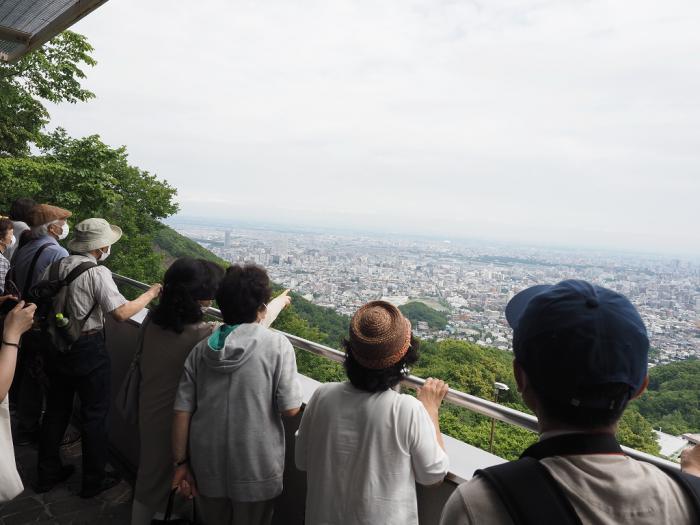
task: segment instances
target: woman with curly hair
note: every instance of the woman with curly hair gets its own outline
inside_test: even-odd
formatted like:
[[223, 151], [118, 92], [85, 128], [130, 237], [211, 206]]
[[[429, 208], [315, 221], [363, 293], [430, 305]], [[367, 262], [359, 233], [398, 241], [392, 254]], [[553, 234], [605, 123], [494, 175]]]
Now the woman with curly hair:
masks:
[[292, 417], [298, 413], [302, 401], [294, 350], [285, 336], [266, 328], [263, 323], [271, 293], [269, 278], [264, 269], [254, 265], [236, 265], [229, 267], [216, 296], [225, 323], [194, 348], [187, 358], [174, 405], [173, 452], [176, 467], [173, 484], [189, 495], [197, 496], [197, 515], [203, 524], [269, 525], [272, 519], [275, 498], [282, 492], [285, 451], [285, 438], [282, 416]]
[[415, 397], [397, 392], [393, 389], [408, 373], [408, 368], [418, 360], [418, 341], [412, 336], [410, 323], [395, 306], [383, 301], [373, 301], [362, 306], [351, 319], [349, 337], [344, 343], [346, 352], [345, 365], [348, 382], [322, 384], [314, 393], [306, 406], [296, 438], [295, 459], [297, 468], [307, 472], [306, 525], [334, 524], [357, 525], [381, 522], [385, 525], [418, 525], [418, 516], [415, 483], [429, 485], [441, 482], [447, 473], [448, 462], [438, 424], [438, 410], [448, 386], [442, 381], [429, 378]]

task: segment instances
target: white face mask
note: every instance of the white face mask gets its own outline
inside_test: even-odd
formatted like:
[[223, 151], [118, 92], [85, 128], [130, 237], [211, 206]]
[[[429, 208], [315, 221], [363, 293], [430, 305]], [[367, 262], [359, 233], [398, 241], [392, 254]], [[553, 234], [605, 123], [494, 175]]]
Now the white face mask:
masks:
[[69, 227], [68, 223], [64, 223], [62, 226], [62, 230], [58, 237], [59, 241], [64, 239], [68, 236], [69, 232]]
[[16, 237], [13, 235], [12, 234], [10, 245], [8, 246], [12, 246], [16, 244]]
[[102, 252], [98, 260], [99, 261], [101, 262], [106, 260], [109, 256], [111, 251], [111, 246], [108, 246], [106, 252]]

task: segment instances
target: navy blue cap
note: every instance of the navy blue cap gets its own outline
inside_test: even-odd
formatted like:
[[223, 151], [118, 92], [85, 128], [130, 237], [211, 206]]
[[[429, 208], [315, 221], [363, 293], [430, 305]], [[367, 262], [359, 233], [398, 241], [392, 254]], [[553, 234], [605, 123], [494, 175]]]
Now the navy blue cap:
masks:
[[[509, 325], [514, 329], [513, 343], [515, 359], [524, 369], [537, 392], [566, 405], [615, 410], [628, 401], [643, 386], [647, 371], [649, 343], [646, 329], [638, 312], [626, 297], [614, 291], [579, 280], [567, 280], [554, 285], [537, 285], [522, 291], [513, 297], [506, 306], [505, 314]], [[629, 390], [614, 400], [596, 394], [595, 387], [613, 383], [628, 384]]]

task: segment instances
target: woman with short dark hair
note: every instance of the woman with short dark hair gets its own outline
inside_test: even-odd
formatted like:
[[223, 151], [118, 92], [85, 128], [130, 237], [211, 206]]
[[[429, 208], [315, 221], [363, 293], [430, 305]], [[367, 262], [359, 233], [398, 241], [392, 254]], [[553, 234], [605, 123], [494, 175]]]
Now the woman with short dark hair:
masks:
[[346, 351], [345, 367], [349, 382], [323, 384], [316, 390], [306, 406], [296, 438], [295, 457], [297, 468], [307, 471], [307, 490], [305, 524], [309, 525], [381, 523], [385, 525], [418, 525], [415, 482], [428, 485], [439, 483], [447, 473], [448, 465], [438, 421], [438, 410], [448, 386], [440, 380], [428, 379], [416, 398], [392, 390], [408, 372], [408, 367], [418, 360], [418, 341], [412, 336], [410, 323], [395, 306], [383, 301], [373, 301], [361, 307], [351, 319], [349, 337], [344, 343]]
[[284, 429], [281, 416], [295, 416], [299, 411], [301, 396], [294, 351], [289, 341], [281, 334], [267, 329], [263, 323], [271, 296], [270, 280], [263, 268], [253, 265], [234, 265], [227, 270], [216, 296], [225, 323], [194, 348], [186, 360], [174, 407], [173, 452], [176, 468], [173, 486], [178, 486], [183, 492], [197, 496], [198, 517], [208, 525], [236, 523], [262, 525], [271, 523], [275, 499], [282, 491], [285, 448]]

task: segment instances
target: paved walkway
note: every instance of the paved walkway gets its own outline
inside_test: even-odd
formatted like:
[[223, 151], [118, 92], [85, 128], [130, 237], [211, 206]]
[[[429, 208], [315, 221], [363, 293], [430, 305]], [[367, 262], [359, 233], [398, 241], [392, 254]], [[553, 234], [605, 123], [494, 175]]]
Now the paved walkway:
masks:
[[25, 486], [25, 491], [13, 501], [0, 505], [0, 525], [40, 524], [51, 525], [85, 524], [100, 525], [115, 524], [128, 525], [130, 520], [132, 487], [125, 481], [92, 499], [81, 499], [78, 495], [80, 488], [80, 469], [81, 447], [80, 442], [64, 448], [63, 455], [66, 462], [76, 466], [76, 472], [72, 477], [46, 494], [37, 494], [30, 488], [36, 477], [36, 448], [31, 446], [15, 447], [16, 457]]

